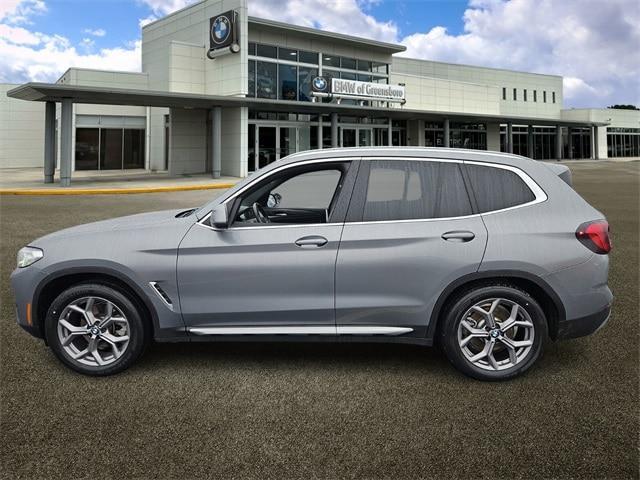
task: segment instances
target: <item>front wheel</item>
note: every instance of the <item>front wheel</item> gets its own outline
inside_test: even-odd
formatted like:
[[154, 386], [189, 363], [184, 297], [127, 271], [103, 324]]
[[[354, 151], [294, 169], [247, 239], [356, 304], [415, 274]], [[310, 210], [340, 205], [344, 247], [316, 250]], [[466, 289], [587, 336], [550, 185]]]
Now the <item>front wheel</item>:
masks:
[[440, 331], [440, 341], [445, 353], [454, 366], [469, 376], [482, 380], [505, 380], [522, 374], [532, 366], [542, 353], [544, 341], [547, 335], [547, 320], [539, 304], [526, 292], [514, 286], [508, 285], [485, 285], [469, 290], [456, 298], [445, 312], [444, 323]]
[[89, 375], [100, 376], [115, 374], [129, 367], [142, 353], [146, 344], [146, 333], [142, 315], [135, 303], [124, 293], [110, 286], [92, 283], [76, 285], [62, 292], [53, 302], [49, 308], [45, 322], [45, 332], [48, 343], [57, 357], [67, 366], [78, 372]]

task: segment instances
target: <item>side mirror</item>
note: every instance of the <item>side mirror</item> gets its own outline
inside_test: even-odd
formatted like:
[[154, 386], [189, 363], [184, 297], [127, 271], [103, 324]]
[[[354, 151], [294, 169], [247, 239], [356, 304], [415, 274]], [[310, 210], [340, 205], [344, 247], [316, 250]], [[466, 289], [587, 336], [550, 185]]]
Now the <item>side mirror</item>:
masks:
[[229, 224], [228, 214], [226, 204], [220, 204], [215, 207], [212, 211], [209, 220], [210, 225], [214, 228], [220, 229], [224, 229], [228, 228]]
[[279, 193], [275, 193], [275, 194], [270, 193], [268, 197], [267, 206], [269, 208], [273, 208], [277, 207], [282, 199], [282, 197]]

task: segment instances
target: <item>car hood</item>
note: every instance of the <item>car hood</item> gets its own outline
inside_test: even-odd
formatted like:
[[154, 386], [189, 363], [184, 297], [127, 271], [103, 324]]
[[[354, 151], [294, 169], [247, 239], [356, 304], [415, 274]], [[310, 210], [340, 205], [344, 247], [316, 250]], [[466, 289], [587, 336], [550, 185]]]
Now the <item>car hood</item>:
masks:
[[120, 231], [132, 232], [138, 230], [142, 231], [151, 228], [160, 228], [167, 227], [169, 223], [175, 224], [177, 228], [180, 223], [191, 225], [196, 219], [194, 215], [177, 215], [181, 213], [189, 212], [190, 210], [179, 209], [153, 212], [132, 215], [106, 220], [79, 225], [57, 231], [42, 237], [30, 244], [37, 246], [41, 243], [45, 243], [52, 240], [60, 240], [87, 235]]

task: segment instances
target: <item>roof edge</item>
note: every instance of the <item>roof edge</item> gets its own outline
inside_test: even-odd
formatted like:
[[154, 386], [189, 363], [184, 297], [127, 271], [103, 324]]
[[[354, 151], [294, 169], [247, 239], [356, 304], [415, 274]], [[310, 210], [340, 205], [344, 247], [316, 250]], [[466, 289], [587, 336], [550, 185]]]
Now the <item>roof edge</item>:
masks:
[[287, 30], [297, 32], [304, 34], [308, 34], [335, 40], [359, 43], [368, 45], [368, 46], [386, 50], [392, 53], [404, 52], [407, 48], [403, 45], [349, 35], [304, 26], [296, 25], [258, 17], [248, 16], [248, 23], [274, 28]]

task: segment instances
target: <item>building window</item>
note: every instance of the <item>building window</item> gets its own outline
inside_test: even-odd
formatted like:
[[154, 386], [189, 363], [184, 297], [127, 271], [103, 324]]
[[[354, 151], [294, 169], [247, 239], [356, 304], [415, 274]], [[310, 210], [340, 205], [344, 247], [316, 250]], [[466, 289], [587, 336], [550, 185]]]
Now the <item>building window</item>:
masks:
[[525, 103], [527, 100], [527, 89], [524, 89], [523, 92], [523, 99]]
[[277, 47], [269, 45], [259, 44], [257, 44], [256, 53], [257, 56], [271, 58], [277, 58]]
[[617, 157], [636, 157], [640, 156], [640, 128], [625, 128], [607, 127], [607, 141], [608, 157], [612, 158]]
[[340, 68], [340, 57], [335, 55], [323, 55], [322, 63], [323, 61], [323, 66], [327, 66], [331, 67]]
[[552, 93], [552, 103], [554, 103], [555, 105], [556, 101], [556, 94], [554, 90]]
[[356, 59], [348, 58], [343, 57], [342, 59], [341, 57], [341, 68], [345, 69], [356, 70], [357, 68], [357, 61]]
[[533, 101], [536, 102], [537, 102], [537, 90], [534, 90], [533, 93]]
[[478, 123], [456, 123], [452, 122], [450, 125], [450, 147], [455, 148], [461, 148], [481, 150], [487, 150], [486, 129], [486, 125]]
[[259, 61], [256, 64], [256, 96], [259, 98], [277, 99], [277, 69], [278, 65], [275, 63]]
[[75, 170], [100, 170], [141, 169], [145, 167], [145, 129], [125, 128], [76, 128], [75, 163]]
[[513, 90], [513, 100], [516, 101], [517, 99], [517, 90], [515, 87]]
[[543, 91], [543, 102], [546, 103], [547, 101], [547, 92], [545, 91]]
[[311, 84], [312, 80], [318, 75], [318, 71], [316, 68], [304, 67], [300, 66], [298, 70], [298, 101], [312, 101], [311, 89], [312, 91]]
[[503, 87], [502, 90], [502, 99], [506, 101], [507, 91], [506, 87]]
[[248, 88], [247, 97], [256, 97], [256, 60], [249, 60], [248, 65]]
[[278, 78], [279, 85], [278, 94], [278, 99], [284, 100], [295, 101], [297, 98], [297, 67], [292, 65], [280, 64], [278, 68], [279, 77]]
[[312, 52], [300, 50], [298, 52], [298, 58], [299, 62], [317, 65], [318, 63], [318, 58], [319, 54], [316, 52]]
[[278, 58], [282, 60], [291, 61], [297, 61], [298, 59], [298, 51], [296, 50], [282, 47], [278, 47]]

